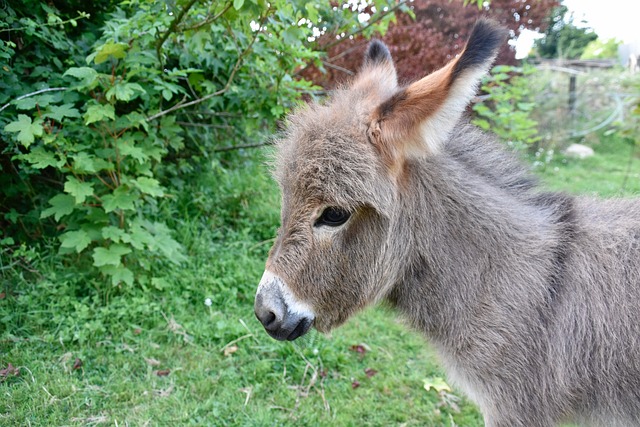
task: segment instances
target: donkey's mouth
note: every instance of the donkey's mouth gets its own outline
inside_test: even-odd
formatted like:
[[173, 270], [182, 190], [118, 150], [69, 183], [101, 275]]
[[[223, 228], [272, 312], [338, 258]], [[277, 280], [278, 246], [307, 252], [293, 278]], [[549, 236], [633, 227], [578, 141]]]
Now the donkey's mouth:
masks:
[[282, 341], [292, 341], [306, 334], [311, 328], [314, 322], [312, 318], [305, 317], [301, 319], [290, 319], [294, 322], [286, 322], [278, 328], [271, 329], [266, 325], [264, 325], [267, 332], [274, 339]]

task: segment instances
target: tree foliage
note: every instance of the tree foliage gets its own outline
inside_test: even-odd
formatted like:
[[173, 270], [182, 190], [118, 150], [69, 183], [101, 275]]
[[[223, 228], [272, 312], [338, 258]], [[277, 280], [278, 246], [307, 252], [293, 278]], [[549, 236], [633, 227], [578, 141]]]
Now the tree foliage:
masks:
[[[362, 31], [355, 11], [347, 7], [334, 12], [332, 4], [293, 0], [230, 0], [226, 1], [200, 0], [72, 2], [27, 0], [0, 9], [0, 227], [2, 244], [9, 245], [52, 237], [58, 240], [60, 254], [70, 263], [101, 271], [114, 284], [146, 283], [153, 279], [153, 262], [180, 262], [185, 256], [167, 221], [159, 213], [187, 184], [196, 171], [218, 161], [216, 149], [259, 139], [303, 95], [313, 96], [313, 84], [295, 77], [295, 72], [322, 55], [313, 41], [319, 25], [334, 33]], [[388, 4], [381, 0], [370, 31], [381, 29], [390, 18], [382, 11]]]
[[563, 5], [554, 9], [552, 14], [548, 17], [546, 30], [544, 32], [544, 37], [536, 41], [535, 45], [538, 55], [544, 58], [560, 58], [575, 59], [581, 56], [587, 46], [598, 38], [597, 34], [593, 32], [590, 28], [582, 26], [576, 26], [573, 15], [567, 16], [568, 8]]
[[598, 39], [591, 41], [585, 48], [580, 57], [580, 59], [614, 59], [618, 57], [618, 49], [622, 42], [622, 41], [612, 38], [605, 41], [599, 38]]
[[[555, 0], [493, 0], [489, 2], [479, 2], [466, 0], [414, 0], [407, 9], [397, 9], [395, 22], [390, 24], [388, 30], [382, 39], [389, 47], [397, 66], [400, 80], [411, 80], [419, 78], [443, 65], [461, 50], [475, 21], [481, 16], [491, 17], [510, 29], [510, 38], [516, 38], [523, 29], [544, 30], [546, 25], [546, 17], [559, 2]], [[327, 47], [327, 58], [321, 68], [311, 68], [304, 71], [303, 75], [326, 87], [332, 87], [358, 69], [367, 40], [361, 37], [355, 37], [347, 42], [333, 46], [336, 35], [325, 35], [322, 41]], [[515, 64], [515, 54], [513, 48], [505, 44], [499, 55], [497, 62], [503, 64]]]

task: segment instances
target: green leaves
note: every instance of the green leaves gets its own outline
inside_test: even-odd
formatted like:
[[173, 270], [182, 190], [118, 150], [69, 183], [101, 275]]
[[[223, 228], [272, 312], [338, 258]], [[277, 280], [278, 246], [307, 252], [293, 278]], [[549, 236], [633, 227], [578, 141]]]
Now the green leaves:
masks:
[[[0, 200], [10, 203], [2, 218], [7, 220], [20, 205], [21, 219], [34, 218], [25, 228], [35, 227], [60, 240], [59, 256], [73, 256], [73, 263], [90, 263], [113, 284], [133, 284], [139, 271], [150, 271], [155, 260], [185, 261], [182, 246], [167, 223], [177, 223], [163, 212], [174, 211], [176, 198], [167, 196], [188, 189], [196, 173], [218, 163], [215, 152], [218, 147], [261, 137], [302, 97], [315, 89], [311, 83], [293, 77], [294, 73], [323, 55], [308, 40], [318, 33], [318, 22], [330, 32], [350, 33], [356, 28], [358, 11], [347, 8], [334, 13], [331, 3], [248, 0], [217, 2], [206, 0], [194, 2], [126, 2], [108, 13], [96, 8], [96, 21], [104, 26], [80, 26], [69, 32], [75, 18], [47, 4], [41, 16], [31, 16], [27, 6], [9, 6], [10, 11], [19, 8], [25, 30], [19, 34], [32, 49], [17, 49], [17, 43], [0, 41], [0, 56], [8, 64], [0, 81], [0, 105], [10, 104], [4, 112], [0, 138], [8, 143], [0, 164], [16, 164], [17, 175], [0, 173]], [[40, 92], [45, 83], [62, 90]], [[376, 0], [375, 7], [381, 11], [390, 3]], [[383, 28], [384, 18], [366, 29]], [[8, 222], [16, 233], [21, 233], [16, 220]], [[43, 191], [28, 198], [24, 197], [25, 191]], [[147, 283], [153, 283], [152, 274], [147, 272]], [[216, 190], [220, 182], [212, 182], [210, 187]], [[23, 215], [24, 210], [40, 213]]]
[[94, 249], [93, 253], [93, 257], [94, 261], [93, 265], [98, 267], [110, 265], [111, 266], [117, 267], [121, 265], [121, 258], [125, 255], [131, 253], [131, 249], [125, 245], [117, 244], [112, 244], [107, 248], [99, 247]]
[[31, 165], [33, 167], [37, 169], [43, 169], [47, 167], [53, 167], [58, 168], [62, 167], [65, 163], [63, 159], [58, 159], [55, 154], [47, 150], [43, 147], [39, 146], [34, 148], [29, 152], [23, 155], [19, 155], [18, 158], [28, 161]]
[[102, 159], [83, 151], [72, 155], [73, 160], [73, 169], [76, 173], [85, 174], [93, 174], [99, 171], [104, 170], [112, 170], [113, 166], [112, 163]]
[[55, 220], [58, 221], [64, 216], [72, 213], [76, 204], [73, 196], [65, 194], [58, 194], [49, 200], [50, 207], [42, 212], [40, 218], [46, 218], [53, 215]]
[[99, 64], [106, 61], [111, 57], [115, 59], [121, 59], [125, 58], [128, 45], [124, 43], [117, 43], [110, 41], [101, 46], [93, 58], [94, 64]]
[[68, 193], [74, 197], [76, 204], [81, 204], [85, 201], [88, 196], [92, 196], [94, 194], [93, 185], [92, 183], [84, 182], [79, 181], [78, 179], [72, 176], [68, 176], [64, 187], [64, 191]]
[[109, 194], [102, 197], [103, 203], [103, 208], [106, 213], [112, 212], [118, 209], [125, 210], [133, 210], [135, 206], [134, 202], [138, 199], [137, 195], [132, 193], [130, 189], [124, 186], [120, 186], [114, 190], [112, 194]]
[[64, 117], [73, 118], [79, 118], [80, 114], [78, 110], [74, 108], [72, 103], [69, 103], [58, 106], [51, 106], [50, 111], [44, 114], [44, 117], [49, 117], [62, 123]]
[[118, 151], [121, 156], [129, 156], [136, 160], [139, 164], [143, 164], [149, 160], [149, 156], [142, 146], [135, 146], [135, 142], [133, 139], [127, 140], [128, 139], [123, 139], [117, 142]]
[[315, 24], [318, 23], [319, 14], [318, 11], [318, 5], [314, 2], [310, 2], [306, 4], [305, 5], [305, 9], [307, 13], [308, 18], [311, 22]]
[[297, 45], [302, 43], [304, 33], [302, 28], [296, 26], [292, 26], [285, 29], [281, 34], [285, 43], [291, 45]]
[[527, 76], [536, 71], [531, 67], [526, 67], [519, 68], [507, 66], [496, 66], [492, 71], [491, 75], [485, 78], [482, 89], [488, 94], [488, 98], [474, 105], [473, 108], [476, 114], [473, 123], [485, 131], [490, 131], [499, 136], [501, 140], [517, 150], [525, 150], [540, 139], [537, 128], [537, 122], [531, 118], [533, 106], [531, 88]]
[[89, 106], [84, 116], [84, 124], [87, 125], [107, 119], [115, 120], [115, 110], [113, 105], [109, 104], [95, 104]]
[[27, 148], [34, 142], [36, 136], [42, 136], [43, 132], [43, 128], [41, 124], [32, 122], [32, 119], [28, 116], [20, 113], [17, 120], [7, 124], [4, 128], [5, 132], [17, 133], [16, 139]]
[[123, 230], [117, 227], [111, 226], [106, 226], [108, 227], [103, 227], [101, 233], [103, 238], [111, 240], [116, 243], [121, 242], [130, 242], [130, 239], [127, 238], [127, 233]]
[[107, 265], [101, 268], [101, 271], [105, 274], [111, 277], [111, 281], [113, 286], [115, 286], [123, 282], [129, 286], [133, 285], [134, 275], [132, 271], [126, 267], [121, 265], [117, 266]]
[[61, 248], [67, 248], [72, 249], [79, 253], [85, 249], [91, 242], [91, 239], [86, 231], [82, 230], [75, 231], [70, 231], [60, 236], [59, 238], [61, 242]]
[[164, 191], [160, 184], [158, 180], [152, 178], [146, 177], [141, 177], [133, 181], [134, 186], [139, 189], [142, 193], [150, 195], [154, 197], [160, 197], [164, 195]]
[[80, 80], [78, 84], [74, 88], [82, 88], [90, 86], [96, 81], [98, 76], [98, 72], [92, 68], [88, 67], [70, 67], [63, 75], [63, 77], [68, 76], [72, 76]]
[[[464, 5], [467, 6], [472, 3], [476, 3], [477, 6], [479, 10], [481, 10], [486, 0], [464, 0]], [[490, 3], [490, 1], [487, 2]]]
[[139, 84], [135, 83], [118, 83], [113, 86], [106, 92], [106, 96], [109, 101], [115, 100], [128, 102], [134, 99], [144, 93], [146, 92]]

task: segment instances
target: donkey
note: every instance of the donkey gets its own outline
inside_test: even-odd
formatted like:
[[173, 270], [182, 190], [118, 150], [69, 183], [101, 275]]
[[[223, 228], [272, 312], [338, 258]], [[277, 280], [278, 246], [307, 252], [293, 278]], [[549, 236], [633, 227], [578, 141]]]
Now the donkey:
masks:
[[436, 347], [451, 381], [478, 405], [488, 427], [545, 427], [567, 422], [605, 426], [640, 426], [640, 202], [636, 200], [601, 200], [542, 191], [526, 169], [489, 136], [463, 121], [464, 112], [505, 39], [505, 30], [490, 20], [478, 20], [462, 53], [441, 69], [405, 87], [398, 86], [395, 68], [387, 47], [377, 40], [370, 43], [360, 72], [348, 87], [336, 90], [328, 102], [302, 107], [288, 118], [287, 128], [277, 142], [274, 175], [282, 190], [281, 225], [256, 294], [255, 313], [269, 334], [277, 340], [295, 340], [314, 327], [322, 333], [334, 329], [363, 307], [386, 300]]

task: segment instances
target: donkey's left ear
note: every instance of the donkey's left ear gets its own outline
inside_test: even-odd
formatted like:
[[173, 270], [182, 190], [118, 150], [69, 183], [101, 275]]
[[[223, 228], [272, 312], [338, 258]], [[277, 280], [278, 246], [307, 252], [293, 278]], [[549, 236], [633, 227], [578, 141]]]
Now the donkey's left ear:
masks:
[[461, 55], [439, 70], [404, 88], [397, 91], [385, 101], [380, 104], [373, 114], [369, 130], [370, 138], [389, 165], [396, 165], [409, 155], [422, 155], [437, 152], [460, 119], [471, 99], [475, 96], [480, 80], [488, 71], [506, 37], [506, 30], [493, 21], [481, 18], [475, 25], [468, 41]]
[[359, 89], [371, 94], [379, 97], [378, 102], [386, 98], [397, 90], [397, 79], [396, 70], [389, 50], [385, 44], [379, 40], [373, 39], [369, 45], [366, 52], [362, 66], [352, 86], [352, 89]]

